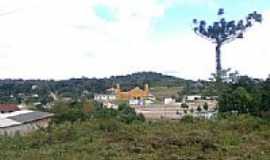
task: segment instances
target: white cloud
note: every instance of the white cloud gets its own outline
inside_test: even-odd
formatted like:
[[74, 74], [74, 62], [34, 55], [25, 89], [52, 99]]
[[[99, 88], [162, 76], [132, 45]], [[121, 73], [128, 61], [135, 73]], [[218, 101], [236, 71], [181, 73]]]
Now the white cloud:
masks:
[[[151, 36], [152, 30], [152, 20], [157, 17], [162, 16], [167, 8], [172, 4], [172, 0], [162, 4], [158, 3], [154, 0], [138, 0], [134, 1], [122, 0], [31, 0], [10, 0], [8, 1], [0, 0], [0, 13], [16, 10], [14, 13], [4, 16], [0, 16], [0, 78], [52, 78], [61, 79], [65, 78], [86, 76], [93, 77], [93, 76], [100, 77], [118, 74], [124, 74], [137, 71], [150, 70], [161, 72], [170, 72], [177, 76], [189, 78], [208, 78], [211, 72], [214, 72], [215, 65], [214, 48], [210, 43], [198, 37], [192, 33], [187, 33], [175, 35], [166, 39], [155, 39]], [[269, 66], [264, 56], [269, 58], [269, 50], [267, 46], [267, 40], [269, 36], [266, 33], [270, 26], [269, 20], [257, 27], [248, 34], [246, 39], [235, 42], [224, 48], [224, 65], [252, 75], [262, 77], [267, 75]], [[98, 4], [102, 4], [112, 8], [116, 15], [116, 21], [110, 22], [104, 21], [95, 14], [93, 7]], [[259, 61], [254, 65], [250, 65], [255, 59]], [[252, 54], [252, 50], [256, 51], [259, 55]], [[245, 56], [245, 62], [241, 59]]]
[[266, 77], [270, 72], [269, 70], [270, 66], [269, 60], [270, 58], [270, 47], [269, 49], [270, 34], [269, 30], [270, 24], [270, 11], [263, 13], [264, 20], [262, 24], [257, 24], [247, 32], [244, 39], [233, 42], [224, 47], [224, 62], [227, 67], [231, 67], [238, 70], [242, 73], [251, 75], [255, 77]]

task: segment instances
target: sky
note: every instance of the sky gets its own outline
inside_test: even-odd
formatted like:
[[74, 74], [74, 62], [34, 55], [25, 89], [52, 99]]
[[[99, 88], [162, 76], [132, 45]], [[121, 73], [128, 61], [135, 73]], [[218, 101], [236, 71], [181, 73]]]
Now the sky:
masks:
[[62, 79], [86, 77], [108, 77], [114, 75], [121, 75], [144, 71], [153, 71], [188, 79], [208, 79], [215, 70], [215, 53], [214, 44], [194, 34], [192, 30], [192, 22], [193, 18], [204, 19], [211, 22], [218, 19], [216, 13], [219, 8], [224, 8], [226, 19], [241, 19], [255, 10], [263, 14], [263, 23], [257, 24], [247, 31], [244, 38], [225, 45], [222, 49], [222, 67], [239, 71], [241, 74], [259, 78], [266, 78], [270, 72], [270, 28], [270, 0], [264, 0], [145, 0], [0, 0], [0, 78], [47, 79]]

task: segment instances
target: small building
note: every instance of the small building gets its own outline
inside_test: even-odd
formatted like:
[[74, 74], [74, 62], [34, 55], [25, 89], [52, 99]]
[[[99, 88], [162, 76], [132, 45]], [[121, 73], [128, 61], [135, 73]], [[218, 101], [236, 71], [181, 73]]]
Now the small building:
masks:
[[15, 104], [0, 104], [0, 114], [10, 113], [13, 112], [18, 111], [21, 109]]
[[202, 111], [200, 112], [196, 112], [192, 114], [194, 117], [198, 117], [208, 119], [210, 119], [216, 116], [217, 115], [217, 111], [210, 111], [212, 112], [208, 111]]
[[134, 99], [130, 99], [129, 101], [129, 105], [133, 105], [142, 106], [146, 103], [145, 102], [144, 100]]
[[176, 102], [177, 101], [173, 98], [165, 98], [164, 100], [164, 104], [175, 104]]
[[185, 100], [187, 101], [191, 101], [200, 100], [202, 99], [202, 96], [198, 95], [188, 95], [190, 96], [186, 96]]
[[95, 102], [96, 101], [103, 102], [112, 101], [116, 100], [116, 95], [114, 94], [95, 94], [94, 97]]
[[114, 103], [110, 102], [103, 102], [103, 106], [110, 109], [118, 109], [118, 105]]
[[13, 136], [16, 134], [19, 134], [24, 135], [40, 128], [44, 128], [48, 127], [50, 121], [53, 114], [45, 112], [34, 111], [26, 110], [22, 110], [20, 111], [15, 111], [10, 113], [2, 114], [0, 116], [0, 135], [4, 135]]

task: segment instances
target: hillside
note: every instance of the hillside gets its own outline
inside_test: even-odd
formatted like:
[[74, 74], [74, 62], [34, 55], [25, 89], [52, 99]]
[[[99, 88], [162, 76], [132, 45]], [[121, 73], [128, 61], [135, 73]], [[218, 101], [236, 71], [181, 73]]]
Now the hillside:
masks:
[[83, 97], [92, 97], [94, 93], [103, 93], [107, 89], [118, 83], [121, 84], [122, 89], [129, 89], [136, 86], [143, 86], [146, 82], [152, 87], [177, 87], [194, 86], [195, 82], [161, 74], [152, 72], [141, 72], [123, 76], [113, 76], [109, 78], [103, 78], [99, 79], [95, 78], [81, 78], [65, 80], [58, 81], [50, 80], [51, 81], [43, 80], [24, 80], [20, 79], [18, 80], [14, 80], [10, 79], [0, 80], [0, 102], [6, 103], [7, 102], [19, 103], [22, 101], [33, 101], [31, 96], [35, 94], [39, 95], [39, 97], [36, 97], [36, 101], [39, 101], [45, 104], [50, 101], [51, 101], [50, 92], [52, 92], [60, 96], [69, 97], [76, 99]]
[[185, 83], [191, 83], [194, 81], [186, 80], [179, 78], [162, 74], [161, 73], [149, 72], [139, 72], [133, 74], [122, 76], [114, 76], [110, 77], [110, 81], [111, 80], [115, 83], [119, 83], [125, 87], [133, 87], [137, 85], [142, 86], [146, 83], [153, 87], [158, 86], [163, 86], [172, 87], [181, 85], [185, 85]]

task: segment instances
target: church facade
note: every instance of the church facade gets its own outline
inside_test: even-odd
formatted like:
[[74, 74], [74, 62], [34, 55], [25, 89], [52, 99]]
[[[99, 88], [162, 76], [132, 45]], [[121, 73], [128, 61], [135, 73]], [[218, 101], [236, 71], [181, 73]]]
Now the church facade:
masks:
[[150, 94], [148, 83], [147, 85], [146, 83], [144, 89], [140, 89], [139, 87], [135, 87], [135, 88], [130, 90], [126, 92], [121, 91], [120, 85], [118, 84], [117, 83], [117, 88], [115, 90], [116, 98], [119, 100], [144, 100], [153, 95]]
[[122, 91], [120, 85], [118, 84], [117, 83], [116, 88], [111, 88], [106, 91], [110, 93], [108, 94], [96, 94], [94, 98], [96, 101], [105, 102], [110, 102], [114, 103], [118, 101], [129, 101], [127, 102], [131, 105], [139, 105], [152, 104], [154, 100], [155, 102], [155, 98], [150, 92], [149, 85], [147, 84], [145, 84], [144, 89], [142, 89], [138, 87], [136, 87], [130, 90], [126, 91]]

